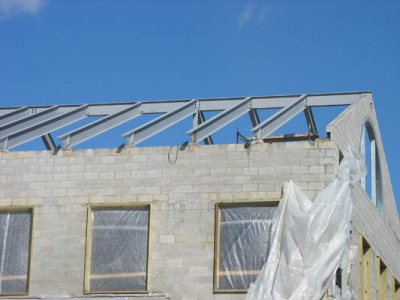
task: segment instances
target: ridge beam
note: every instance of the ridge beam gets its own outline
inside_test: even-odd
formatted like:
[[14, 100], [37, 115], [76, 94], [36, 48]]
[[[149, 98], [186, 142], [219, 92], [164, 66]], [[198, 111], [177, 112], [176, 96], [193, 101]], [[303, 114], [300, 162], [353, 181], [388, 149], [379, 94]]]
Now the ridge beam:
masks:
[[252, 97], [248, 97], [243, 99], [240, 103], [230, 108], [223, 111], [217, 115], [195, 128], [194, 128], [186, 133], [192, 137], [192, 142], [196, 143], [204, 139], [220, 129], [238, 118], [249, 111], [252, 107]]
[[198, 100], [191, 100], [191, 101], [174, 110], [164, 114], [157, 118], [131, 131], [124, 133], [123, 136], [127, 140], [130, 145], [136, 145], [141, 142], [149, 138], [182, 120], [196, 112], [198, 104]]
[[25, 106], [0, 116], [0, 126], [3, 126], [8, 123], [13, 122], [14, 119], [18, 119], [22, 118], [26, 116], [28, 112], [28, 107]]
[[54, 106], [42, 111], [25, 117], [14, 121], [4, 125], [4, 126], [0, 127], [0, 139], [26, 129], [32, 128], [34, 126], [50, 119], [56, 116], [59, 112], [58, 113], [59, 106]]
[[271, 135], [275, 131], [281, 127], [305, 109], [307, 105], [307, 95], [301, 95], [298, 99], [294, 101], [277, 112], [269, 118], [252, 129], [253, 133], [255, 133], [257, 139], [261, 140]]
[[44, 121], [31, 127], [11, 134], [5, 137], [0, 138], [0, 148], [5, 150], [13, 148], [20, 145], [47, 134], [53, 131], [64, 127], [68, 125], [86, 117], [88, 105], [83, 105], [63, 114], [58, 115], [50, 119]]
[[118, 112], [113, 113], [91, 123], [69, 132], [59, 136], [58, 137], [63, 143], [66, 148], [72, 147], [100, 134], [131, 120], [141, 115], [141, 103], [137, 103]]

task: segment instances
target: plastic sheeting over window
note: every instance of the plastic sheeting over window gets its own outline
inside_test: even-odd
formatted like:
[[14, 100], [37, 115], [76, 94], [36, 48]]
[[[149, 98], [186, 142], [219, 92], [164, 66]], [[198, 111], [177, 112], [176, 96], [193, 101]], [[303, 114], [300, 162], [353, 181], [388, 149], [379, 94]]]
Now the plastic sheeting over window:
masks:
[[109, 208], [93, 209], [91, 214], [92, 230], [92, 234], [90, 254], [90, 263], [89, 286], [86, 282], [86, 290], [89, 292], [120, 292], [143, 291], [147, 290], [147, 267], [149, 224], [149, 206], [144, 207], [122, 208]]
[[[343, 269], [343, 260], [349, 262], [348, 256], [349, 250], [347, 243], [350, 232], [350, 221], [352, 209], [351, 186], [365, 174], [365, 166], [351, 153], [345, 156], [340, 166], [338, 178], [319, 193], [313, 202], [293, 183], [286, 183], [284, 187], [284, 195], [279, 205], [273, 225], [273, 236], [268, 258], [260, 274], [255, 283], [251, 285], [245, 300], [320, 300], [333, 280], [339, 264]], [[349, 294], [343, 295], [343, 299], [358, 298]]]
[[27, 293], [28, 287], [28, 271], [30, 246], [31, 224], [31, 220], [32, 216], [31, 211], [2, 211], [0, 214], [0, 295], [9, 294], [23, 294]]
[[271, 227], [271, 220], [276, 210], [277, 204], [274, 205], [262, 203], [256, 204], [244, 204], [222, 205], [218, 206], [217, 217], [218, 234], [217, 239], [219, 253], [215, 253], [218, 258], [216, 268], [216, 290], [224, 291], [245, 290], [254, 282], [265, 263], [269, 246]]

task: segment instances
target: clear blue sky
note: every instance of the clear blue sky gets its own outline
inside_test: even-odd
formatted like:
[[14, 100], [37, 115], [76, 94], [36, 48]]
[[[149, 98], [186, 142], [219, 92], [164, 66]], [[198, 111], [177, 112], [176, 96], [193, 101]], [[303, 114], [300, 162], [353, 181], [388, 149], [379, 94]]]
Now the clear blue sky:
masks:
[[400, 144], [398, 124], [400, 109], [400, 1], [354, 1], [262, 0], [246, 1], [174, 1], [56, 0], [0, 0], [0, 106], [123, 101], [142, 99], [161, 99], [214, 97], [369, 90], [373, 93], [387, 158], [397, 199], [400, 200], [400, 166], [399, 162]]

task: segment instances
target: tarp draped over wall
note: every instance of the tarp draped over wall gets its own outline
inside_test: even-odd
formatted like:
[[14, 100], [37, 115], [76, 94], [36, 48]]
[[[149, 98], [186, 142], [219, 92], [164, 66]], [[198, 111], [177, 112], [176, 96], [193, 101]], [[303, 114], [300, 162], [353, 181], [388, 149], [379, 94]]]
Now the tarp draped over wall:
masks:
[[[337, 269], [342, 260], [348, 257], [347, 241], [350, 233], [350, 221], [352, 209], [352, 201], [351, 196], [352, 184], [365, 175], [365, 165], [350, 152], [344, 158], [340, 165], [338, 176], [334, 181], [319, 193], [313, 202], [292, 182], [284, 184], [284, 195], [279, 204], [272, 226], [272, 242], [268, 252], [268, 258], [258, 278], [248, 291], [246, 300], [320, 300], [334, 278]], [[342, 297], [348, 299], [351, 295], [345, 295]]]

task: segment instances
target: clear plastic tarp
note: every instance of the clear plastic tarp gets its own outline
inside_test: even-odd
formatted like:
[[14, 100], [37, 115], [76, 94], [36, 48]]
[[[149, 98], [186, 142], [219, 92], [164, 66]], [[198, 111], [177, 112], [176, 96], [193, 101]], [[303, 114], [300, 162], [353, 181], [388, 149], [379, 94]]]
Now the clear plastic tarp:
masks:
[[92, 212], [92, 242], [90, 276], [90, 292], [104, 292], [113, 291], [117, 292], [136, 291], [144, 291], [147, 287], [147, 266], [148, 244], [149, 222], [149, 207], [94, 209]]
[[271, 220], [276, 210], [277, 205], [272, 205], [258, 204], [249, 206], [243, 205], [223, 206], [219, 208], [220, 214], [219, 227], [219, 264], [217, 272], [217, 289], [222, 290], [245, 290], [255, 281], [266, 260], [269, 245], [271, 228]]
[[0, 214], [0, 295], [5, 294], [19, 294], [27, 292], [28, 284], [28, 272], [30, 245], [31, 221], [32, 216], [31, 211], [2, 211]]
[[[267, 260], [258, 278], [248, 291], [246, 300], [320, 300], [334, 280], [338, 266], [343, 267], [343, 261], [349, 262], [349, 253], [348, 240], [350, 232], [350, 221], [352, 210], [351, 192], [353, 183], [358, 181], [365, 174], [365, 167], [361, 161], [355, 158], [353, 154], [349, 152], [340, 164], [338, 177], [329, 185], [319, 193], [313, 202], [292, 182], [284, 184], [284, 195], [279, 204], [277, 212], [273, 222], [272, 231], [273, 237]], [[347, 292], [342, 299], [350, 299], [351, 295]]]

